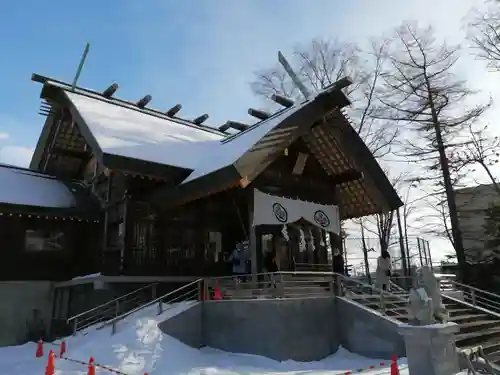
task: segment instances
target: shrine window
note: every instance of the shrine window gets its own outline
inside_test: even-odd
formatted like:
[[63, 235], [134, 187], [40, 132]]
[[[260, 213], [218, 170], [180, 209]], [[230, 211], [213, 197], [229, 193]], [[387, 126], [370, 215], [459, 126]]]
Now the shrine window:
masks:
[[207, 263], [218, 263], [219, 261], [223, 261], [222, 246], [222, 236], [220, 232], [208, 232], [208, 240], [205, 246], [205, 251], [204, 258]]
[[65, 237], [64, 233], [60, 230], [50, 229], [27, 229], [25, 232], [25, 250], [28, 252], [55, 251], [62, 251], [65, 246]]

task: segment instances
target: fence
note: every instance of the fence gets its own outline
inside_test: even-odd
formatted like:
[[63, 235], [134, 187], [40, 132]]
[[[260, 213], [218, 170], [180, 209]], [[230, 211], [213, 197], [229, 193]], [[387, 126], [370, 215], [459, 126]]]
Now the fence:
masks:
[[[96, 375], [96, 369], [99, 369], [108, 373], [118, 375], [131, 375], [117, 369], [99, 363], [91, 356], [87, 362], [69, 357], [66, 355], [66, 346], [64, 340], [60, 343], [46, 343], [59, 349], [56, 354], [53, 348], [49, 351], [44, 374], [47, 375], [55, 375], [55, 359], [66, 361], [81, 365], [83, 369], [87, 368], [87, 375]], [[400, 371], [409, 369], [407, 365], [399, 366], [397, 357], [393, 355], [391, 361], [374, 363], [374, 364], [367, 367], [354, 369], [347, 371], [337, 372], [333, 375], [351, 375], [357, 373], [362, 373], [368, 371], [372, 371], [377, 369], [383, 371], [380, 373], [389, 373], [392, 375], [399, 375]], [[40, 355], [40, 348], [43, 353], [43, 347], [38, 346], [36, 354], [37, 357], [44, 357]], [[148, 375], [148, 373], [144, 371], [144, 375]]]
[[[347, 237], [343, 242], [345, 255], [347, 264], [351, 266], [351, 274], [365, 274], [365, 261], [363, 253], [363, 248], [368, 249], [368, 267], [370, 272], [376, 271], [376, 261], [381, 252], [380, 242], [378, 238], [371, 237], [367, 238], [355, 237]], [[403, 239], [403, 242], [408, 261], [408, 266], [414, 265], [419, 266], [432, 264], [432, 259], [429, 241], [423, 239], [419, 237], [410, 237]], [[389, 245], [388, 250], [391, 255], [394, 268], [403, 268], [400, 243], [398, 237], [391, 237], [391, 241]]]

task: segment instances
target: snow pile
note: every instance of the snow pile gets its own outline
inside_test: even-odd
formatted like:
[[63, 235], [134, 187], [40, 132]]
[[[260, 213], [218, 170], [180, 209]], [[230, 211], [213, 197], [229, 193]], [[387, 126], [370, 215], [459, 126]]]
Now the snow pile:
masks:
[[[306, 372], [310, 375], [327, 375], [342, 374], [347, 371], [374, 365], [378, 368], [362, 372], [367, 375], [390, 374], [389, 366], [382, 368], [378, 367], [380, 360], [365, 358], [342, 349], [321, 361], [305, 363], [290, 361], [279, 362], [259, 356], [224, 352], [209, 348], [199, 350], [188, 347], [172, 337], [163, 334], [159, 328], [158, 323], [190, 307], [193, 303], [180, 303], [169, 308], [160, 316], [156, 315], [157, 305], [137, 313], [119, 323], [117, 333], [112, 336], [108, 327], [98, 330], [90, 328], [78, 336], [67, 338], [67, 357], [86, 362], [92, 355], [97, 363], [116, 369], [130, 375], [142, 375], [147, 372], [151, 375], [222, 375], [297, 374]], [[2, 375], [39, 375], [44, 373], [47, 358], [35, 359], [36, 345], [31, 343], [24, 346], [0, 348], [0, 362]], [[68, 361], [56, 359], [56, 375], [85, 375], [87, 370], [86, 366]], [[404, 361], [400, 360], [400, 375], [409, 374]], [[105, 370], [97, 369], [96, 374], [111, 374]], [[44, 348], [46, 355], [51, 346], [46, 344]]]

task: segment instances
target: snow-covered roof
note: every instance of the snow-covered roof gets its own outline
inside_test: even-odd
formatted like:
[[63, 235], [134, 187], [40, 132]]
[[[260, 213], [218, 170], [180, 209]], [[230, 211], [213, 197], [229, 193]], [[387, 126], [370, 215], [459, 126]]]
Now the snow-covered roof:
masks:
[[203, 156], [202, 152], [210, 148], [224, 137], [215, 131], [211, 132], [195, 125], [159, 117], [136, 109], [129, 108], [89, 96], [66, 91], [67, 96], [82, 117], [99, 146], [102, 152], [162, 164], [176, 166], [189, 169], [193, 169], [198, 163], [199, 158]]
[[182, 183], [185, 183], [218, 170], [235, 162], [248, 151], [258, 142], [287, 118], [305, 106], [307, 102], [300, 104], [282, 111], [267, 119], [256, 124], [243, 132], [234, 135], [218, 143], [217, 147], [214, 147], [206, 157], [200, 159], [194, 170]]
[[286, 109], [240, 133], [230, 136], [223, 136], [215, 130], [211, 132], [192, 124], [155, 116], [136, 109], [118, 104], [108, 100], [85, 93], [77, 93], [65, 90], [66, 95], [80, 115], [100, 148], [102, 152], [167, 165], [189, 169], [193, 171], [184, 182], [185, 183], [230, 165], [235, 162], [248, 150], [289, 116], [304, 107], [308, 102]]
[[67, 185], [53, 177], [28, 170], [0, 164], [0, 203], [19, 205], [58, 208], [70, 208], [75, 207], [77, 203], [73, 193]]

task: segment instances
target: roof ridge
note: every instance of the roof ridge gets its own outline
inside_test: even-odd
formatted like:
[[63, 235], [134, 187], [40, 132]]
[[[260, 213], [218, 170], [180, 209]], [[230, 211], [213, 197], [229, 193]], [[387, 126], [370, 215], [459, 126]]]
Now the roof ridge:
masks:
[[41, 76], [33, 73], [32, 80], [47, 85], [53, 86], [72, 93], [89, 97], [109, 104], [118, 106], [162, 119], [172, 121], [182, 125], [208, 132], [225, 137], [228, 135], [226, 134], [217, 129], [218, 128], [201, 124], [197, 124], [189, 120], [177, 117], [171, 117], [159, 110], [151, 108], [139, 108], [132, 102], [127, 100], [114, 97], [107, 98], [103, 96], [101, 92], [77, 86], [73, 89], [71, 84], [48, 77]]

